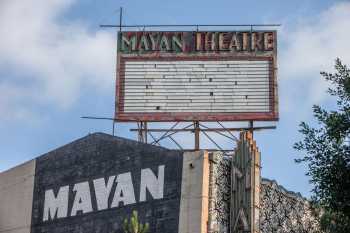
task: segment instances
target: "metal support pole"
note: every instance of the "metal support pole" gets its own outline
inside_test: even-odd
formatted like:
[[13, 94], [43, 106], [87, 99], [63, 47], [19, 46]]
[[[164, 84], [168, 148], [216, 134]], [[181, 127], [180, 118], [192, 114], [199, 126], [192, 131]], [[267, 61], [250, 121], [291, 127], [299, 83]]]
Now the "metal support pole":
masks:
[[139, 122], [137, 122], [137, 127], [138, 133], [137, 131], [138, 135], [138, 142], [142, 142], [141, 132], [142, 132], [141, 126]]
[[142, 122], [142, 121], [138, 123], [138, 141], [143, 143], [147, 143], [147, 133], [148, 135], [147, 128], [147, 122]]
[[199, 139], [200, 132], [200, 128], [199, 121], [195, 121], [194, 123], [194, 127], [195, 143], [195, 149], [196, 151], [199, 150], [200, 144], [200, 137]]
[[254, 127], [253, 122], [254, 121], [249, 121], [249, 127], [250, 129], [249, 130], [253, 138]]
[[144, 143], [148, 143], [147, 136], [148, 132], [147, 131], [147, 122], [143, 122], [144, 126], [143, 136], [144, 138]]
[[113, 121], [112, 126], [112, 135], [115, 136], [115, 122], [113, 119], [112, 123]]

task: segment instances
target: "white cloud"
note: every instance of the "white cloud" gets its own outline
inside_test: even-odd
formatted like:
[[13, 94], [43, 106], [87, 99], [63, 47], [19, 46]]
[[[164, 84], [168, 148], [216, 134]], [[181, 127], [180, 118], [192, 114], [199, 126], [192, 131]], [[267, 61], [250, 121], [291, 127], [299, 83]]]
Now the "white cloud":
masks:
[[[333, 72], [334, 61], [338, 56], [345, 64], [350, 64], [350, 45], [349, 41], [350, 35], [350, 30], [348, 30], [350, 23], [350, 2], [342, 2], [335, 4], [325, 11], [315, 16], [304, 16], [293, 26], [294, 22], [289, 22], [292, 29], [284, 28], [281, 32], [282, 41], [284, 42], [285, 47], [280, 50], [280, 80], [287, 79], [285, 83], [287, 89], [292, 88], [297, 85], [303, 83], [304, 86], [299, 89], [298, 94], [307, 98], [303, 100], [305, 104], [316, 103], [321, 103], [327, 95], [326, 92], [327, 84], [319, 74], [320, 71]], [[285, 102], [291, 102], [290, 99]], [[297, 99], [299, 97], [293, 96]]]
[[[13, 119], [24, 118], [35, 114], [32, 106], [53, 106], [65, 109], [72, 107], [78, 99], [84, 87], [92, 87], [97, 91], [111, 90], [114, 84], [115, 54], [116, 39], [114, 34], [107, 31], [91, 32], [81, 21], [62, 21], [62, 16], [77, 0], [33, 0], [29, 1], [13, 0], [2, 0], [0, 4], [0, 33], [1, 37], [0, 50], [0, 118]], [[350, 32], [348, 28], [350, 24], [350, 3], [335, 3], [331, 8], [318, 15], [312, 16], [303, 16], [297, 23], [293, 17], [293, 22], [287, 23], [288, 27], [282, 28], [280, 35], [280, 40], [283, 45], [279, 51], [279, 70], [281, 105], [281, 111], [293, 112], [303, 104], [305, 109], [309, 107], [311, 103], [320, 103], [325, 97], [326, 84], [319, 75], [320, 70], [332, 71], [335, 57], [340, 57], [345, 63], [350, 64]]]
[[[99, 92], [113, 87], [114, 82], [115, 52], [115, 34], [106, 31], [90, 32], [85, 24], [74, 21], [66, 22], [59, 18], [76, 1], [72, 0], [34, 0], [30, 1], [12, 0], [0, 1], [0, 33], [1, 37], [0, 50], [0, 88], [1, 92], [0, 103], [0, 117], [7, 119], [16, 119], [24, 117], [31, 112], [30, 104], [47, 106], [52, 105], [64, 109], [72, 107], [79, 97], [83, 87], [92, 87]], [[4, 77], [5, 73], [9, 75]]]

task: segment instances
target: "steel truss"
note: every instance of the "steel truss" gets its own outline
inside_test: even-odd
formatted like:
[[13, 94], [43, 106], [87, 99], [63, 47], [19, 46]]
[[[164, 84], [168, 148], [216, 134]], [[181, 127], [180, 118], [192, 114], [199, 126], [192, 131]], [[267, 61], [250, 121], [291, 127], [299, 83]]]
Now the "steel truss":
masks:
[[[188, 151], [196, 151], [201, 149], [211, 151], [218, 151], [229, 152], [234, 150], [232, 149], [228, 150], [224, 149], [220, 146], [220, 142], [217, 141], [207, 133], [215, 133], [228, 139], [235, 143], [239, 140], [232, 132], [248, 131], [252, 131], [250, 132], [272, 129], [276, 129], [276, 126], [254, 126], [254, 121], [249, 121], [249, 127], [225, 127], [222, 122], [216, 121], [219, 127], [207, 127], [204, 123], [199, 121], [195, 121], [183, 127], [178, 127], [180, 123], [185, 123], [178, 121], [173, 123], [173, 125], [169, 128], [149, 128], [147, 123], [155, 123], [153, 122], [147, 122], [143, 121], [141, 122], [137, 122], [137, 128], [130, 129], [131, 132], [137, 132], [138, 141], [144, 143], [148, 143], [152, 145], [156, 145], [161, 146], [161, 141], [168, 139], [176, 145], [179, 150]], [[194, 148], [190, 149], [185, 149], [185, 147], [172, 136], [181, 132], [188, 132], [194, 134]], [[115, 126], [118, 121], [114, 118], [100, 117], [84, 116], [80, 118], [86, 119], [101, 120], [111, 120], [113, 123], [112, 130], [112, 134], [115, 135]], [[211, 142], [215, 145], [216, 148], [200, 148], [200, 135], [201, 133]], [[154, 133], [163, 133], [162, 135], [157, 137]], [[147, 141], [151, 137], [151, 142]]]
[[[147, 127], [147, 122], [137, 122], [137, 128], [129, 129], [133, 132], [137, 132], [139, 142], [148, 143], [152, 145], [161, 145], [161, 141], [168, 139], [176, 145], [179, 150], [194, 151], [202, 149], [211, 151], [215, 150], [215, 151], [219, 150], [225, 152], [234, 151], [230, 150], [223, 149], [219, 142], [209, 135], [209, 133], [215, 133], [228, 139], [235, 143], [239, 140], [232, 132], [247, 131], [256, 131], [270, 129], [275, 129], [277, 126], [266, 126], [254, 127], [253, 122], [249, 122], [249, 127], [226, 127], [219, 121], [215, 122], [220, 126], [215, 128], [206, 126], [205, 124], [199, 121], [195, 121], [183, 127], [178, 127], [180, 122], [179, 121], [174, 123], [170, 128], [151, 128]], [[176, 134], [182, 132], [194, 133], [194, 149], [184, 149], [184, 146], [173, 137]], [[201, 134], [205, 136], [209, 141], [215, 145], [215, 148], [200, 148], [200, 136]], [[152, 133], [163, 133], [157, 137]], [[148, 142], [148, 134], [153, 141]]]

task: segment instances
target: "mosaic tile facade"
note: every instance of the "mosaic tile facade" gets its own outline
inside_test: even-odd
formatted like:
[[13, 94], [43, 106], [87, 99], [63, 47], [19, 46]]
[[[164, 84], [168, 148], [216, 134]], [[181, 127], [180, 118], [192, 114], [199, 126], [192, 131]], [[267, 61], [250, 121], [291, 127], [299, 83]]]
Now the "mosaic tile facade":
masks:
[[[312, 211], [308, 201], [299, 194], [288, 191], [274, 181], [266, 179], [262, 179], [261, 185], [260, 202], [260, 233], [316, 233], [318, 228], [316, 220], [312, 215]], [[230, 193], [231, 179], [230, 181], [231, 162], [230, 155], [224, 155], [221, 153], [213, 153], [210, 157], [210, 187], [209, 210], [209, 216], [208, 233], [228, 233], [230, 218]]]

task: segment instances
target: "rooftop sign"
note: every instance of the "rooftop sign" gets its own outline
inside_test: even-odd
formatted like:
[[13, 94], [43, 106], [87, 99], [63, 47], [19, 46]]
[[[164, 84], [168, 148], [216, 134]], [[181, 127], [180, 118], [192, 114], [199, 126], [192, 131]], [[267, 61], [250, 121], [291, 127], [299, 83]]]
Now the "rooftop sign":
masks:
[[276, 31], [192, 32], [160, 32], [150, 31], [132, 32], [120, 32], [118, 36], [118, 57], [116, 99], [116, 119], [120, 121], [225, 121], [248, 120], [278, 120], [277, 104], [276, 59]]

